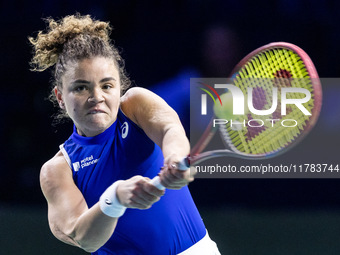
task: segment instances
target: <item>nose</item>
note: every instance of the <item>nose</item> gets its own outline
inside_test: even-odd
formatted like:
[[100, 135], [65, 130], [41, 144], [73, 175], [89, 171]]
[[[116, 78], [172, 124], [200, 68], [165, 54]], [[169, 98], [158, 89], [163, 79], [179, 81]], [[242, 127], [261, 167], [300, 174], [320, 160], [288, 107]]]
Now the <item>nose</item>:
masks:
[[90, 103], [92, 103], [96, 104], [101, 102], [104, 101], [104, 98], [101, 90], [97, 88], [96, 88], [92, 90], [88, 99], [89, 104]]

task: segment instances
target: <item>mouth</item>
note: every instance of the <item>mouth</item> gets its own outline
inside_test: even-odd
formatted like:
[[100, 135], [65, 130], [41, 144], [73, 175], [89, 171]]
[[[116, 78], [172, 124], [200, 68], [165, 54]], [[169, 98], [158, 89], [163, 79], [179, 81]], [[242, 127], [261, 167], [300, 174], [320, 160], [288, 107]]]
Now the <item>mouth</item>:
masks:
[[102, 110], [98, 109], [95, 109], [91, 110], [87, 113], [90, 115], [102, 113], [106, 113]]

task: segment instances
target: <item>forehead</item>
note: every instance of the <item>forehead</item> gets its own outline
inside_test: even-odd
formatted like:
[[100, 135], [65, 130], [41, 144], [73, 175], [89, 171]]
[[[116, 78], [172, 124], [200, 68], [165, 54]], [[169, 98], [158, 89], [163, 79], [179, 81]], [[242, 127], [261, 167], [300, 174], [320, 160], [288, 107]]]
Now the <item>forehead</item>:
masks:
[[88, 58], [73, 62], [69, 64], [65, 74], [65, 79], [82, 79], [90, 81], [100, 79], [107, 77], [112, 77], [118, 80], [119, 78], [119, 72], [117, 67], [115, 63], [112, 59], [101, 57], [94, 57], [92, 58]]

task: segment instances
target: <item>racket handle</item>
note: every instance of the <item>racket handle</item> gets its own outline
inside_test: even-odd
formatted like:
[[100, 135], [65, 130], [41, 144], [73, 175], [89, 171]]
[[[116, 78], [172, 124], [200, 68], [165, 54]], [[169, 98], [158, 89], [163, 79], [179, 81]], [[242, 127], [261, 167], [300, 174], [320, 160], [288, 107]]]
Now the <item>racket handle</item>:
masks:
[[[178, 169], [184, 171], [186, 171], [189, 167], [190, 166], [189, 159], [188, 157], [184, 158], [178, 163]], [[165, 187], [161, 184], [159, 176], [155, 176], [149, 183], [153, 185], [160, 190], [165, 190]]]
[[165, 187], [161, 184], [160, 179], [160, 177], [159, 176], [155, 176], [150, 182], [150, 184], [154, 185], [154, 186], [160, 190], [165, 190]]
[[183, 171], [187, 170], [190, 166], [190, 163], [189, 156], [184, 158], [178, 163], [178, 169]]

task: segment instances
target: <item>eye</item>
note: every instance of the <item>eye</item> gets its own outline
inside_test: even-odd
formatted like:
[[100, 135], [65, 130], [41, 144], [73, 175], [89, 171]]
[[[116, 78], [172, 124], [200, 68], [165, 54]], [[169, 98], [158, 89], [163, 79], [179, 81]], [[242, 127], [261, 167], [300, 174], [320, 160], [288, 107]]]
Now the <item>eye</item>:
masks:
[[85, 91], [87, 89], [85, 85], [79, 85], [75, 87], [74, 90], [74, 91], [79, 92]]
[[107, 84], [103, 84], [102, 88], [103, 90], [107, 90], [113, 88], [113, 85], [109, 83], [105, 83]]

